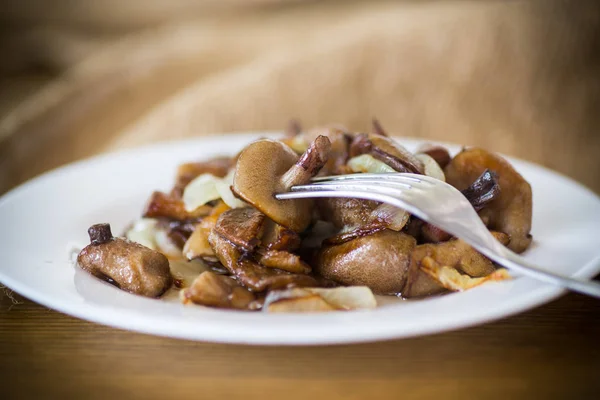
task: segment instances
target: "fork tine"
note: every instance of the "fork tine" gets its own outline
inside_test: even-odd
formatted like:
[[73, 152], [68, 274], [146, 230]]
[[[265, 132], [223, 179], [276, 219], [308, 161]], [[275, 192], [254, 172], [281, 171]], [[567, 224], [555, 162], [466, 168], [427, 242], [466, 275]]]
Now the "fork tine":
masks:
[[379, 181], [383, 180], [406, 181], [415, 182], [419, 182], [424, 181], [423, 175], [412, 174], [408, 173], [383, 173], [379, 174], [369, 173], [357, 173], [353, 174], [319, 177], [312, 178], [312, 182], [339, 181], [361, 180], [366, 179], [375, 179]]
[[421, 218], [427, 218], [421, 210], [412, 204], [413, 202], [412, 196], [408, 196], [406, 188], [400, 187], [397, 183], [379, 184], [375, 185], [369, 184], [336, 183], [332, 182], [331, 183], [318, 185], [314, 184], [302, 185], [295, 186], [291, 188], [291, 192], [276, 194], [276, 198], [280, 200], [304, 198], [325, 197], [333, 197], [356, 198], [388, 203], [400, 208], [404, 209]]
[[[364, 179], [345, 180], [340, 181], [336, 180], [328, 181], [324, 181], [314, 182], [308, 185], [302, 185], [305, 186], [337, 186], [342, 185], [346, 186], [351, 185], [355, 187], [358, 185], [369, 185], [382, 186], [397, 187], [400, 189], [410, 189], [415, 186], [416, 182], [410, 181], [397, 180], [392, 180], [370, 179], [366, 178]], [[291, 189], [293, 192], [294, 188]]]

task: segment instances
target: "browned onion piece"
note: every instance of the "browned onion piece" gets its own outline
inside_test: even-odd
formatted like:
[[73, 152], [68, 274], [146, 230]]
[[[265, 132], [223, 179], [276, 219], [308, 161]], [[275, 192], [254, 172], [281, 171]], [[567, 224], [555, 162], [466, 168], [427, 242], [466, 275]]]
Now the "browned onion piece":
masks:
[[360, 134], [355, 136], [350, 146], [350, 156], [352, 157], [363, 154], [370, 154], [375, 158], [383, 162], [399, 172], [423, 174], [423, 166], [421, 161], [417, 159], [414, 155], [388, 137], [377, 135]]

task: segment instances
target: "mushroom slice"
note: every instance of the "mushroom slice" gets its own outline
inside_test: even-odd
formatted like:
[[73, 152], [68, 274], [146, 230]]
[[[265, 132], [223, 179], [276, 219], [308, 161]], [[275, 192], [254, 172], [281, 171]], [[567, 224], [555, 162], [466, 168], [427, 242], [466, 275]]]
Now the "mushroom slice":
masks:
[[451, 291], [464, 291], [483, 284], [487, 282], [498, 281], [509, 279], [512, 278], [506, 269], [502, 268], [494, 271], [488, 275], [483, 277], [474, 278], [467, 275], [460, 274], [456, 269], [446, 266], [442, 266], [430, 257], [425, 257], [422, 261], [421, 266], [422, 270], [438, 282], [443, 287]]
[[217, 257], [222, 264], [230, 273], [234, 275], [239, 282], [251, 290], [257, 292], [261, 292], [268, 289], [279, 289], [288, 287], [319, 286], [317, 280], [311, 276], [298, 274], [291, 274], [285, 271], [278, 269], [265, 267], [246, 257], [243, 257], [238, 248], [213, 230], [209, 237], [209, 241]]
[[362, 236], [338, 245], [326, 245], [322, 247], [316, 258], [315, 268], [324, 277], [345, 285], [354, 285], [367, 286], [376, 293], [381, 294], [399, 293], [404, 286], [410, 261], [410, 255], [417, 242], [414, 238], [406, 234], [389, 230], [384, 230], [367, 236]]
[[373, 134], [360, 134], [355, 136], [350, 146], [350, 156], [352, 157], [363, 154], [370, 154], [375, 158], [385, 163], [398, 172], [408, 172], [424, 174], [424, 167], [421, 161], [413, 154], [392, 139], [384, 136]]
[[230, 209], [223, 201], [219, 201], [211, 211], [211, 214], [201, 220], [183, 246], [183, 255], [189, 260], [197, 258], [214, 256], [214, 253], [208, 241], [208, 237], [211, 231], [216, 225], [217, 221], [221, 214]]
[[293, 251], [299, 248], [301, 243], [301, 238], [297, 233], [269, 219], [266, 219], [265, 223], [263, 235], [261, 239], [262, 246], [269, 250], [280, 250]]
[[462, 151], [454, 157], [445, 169], [447, 182], [460, 190], [467, 189], [487, 169], [496, 173], [500, 192], [497, 197], [479, 212], [481, 217], [488, 220], [488, 227], [493, 230], [504, 232], [511, 237], [509, 248], [518, 253], [522, 252], [531, 244], [532, 200], [532, 193], [530, 184], [503, 158], [480, 148], [471, 148]]
[[268, 250], [263, 250], [259, 249], [257, 252], [257, 261], [263, 266], [271, 268], [276, 268], [293, 273], [306, 274], [310, 273], [311, 269], [309, 265], [302, 261], [298, 255], [286, 251]]
[[288, 191], [292, 186], [306, 183], [317, 174], [327, 160], [330, 149], [330, 141], [324, 136], [319, 136], [299, 159], [292, 149], [280, 141], [266, 140], [259, 140], [249, 145], [243, 150], [238, 159], [232, 189], [235, 195], [253, 206], [279, 224], [298, 232], [304, 231], [311, 222], [312, 210], [312, 201], [305, 199], [280, 201], [275, 198], [274, 194]]
[[190, 212], [186, 210], [185, 206], [182, 200], [173, 196], [157, 191], [152, 194], [146, 205], [142, 216], [146, 218], [167, 218], [181, 221], [194, 219], [208, 215], [213, 208], [207, 205], [201, 206]]
[[241, 309], [248, 309], [249, 305], [255, 300], [255, 295], [240, 285], [232, 278], [209, 271], [205, 271], [195, 279], [190, 287], [180, 292], [181, 300], [184, 303], [192, 303], [211, 307]]
[[[410, 265], [407, 276], [406, 285], [402, 291], [402, 295], [407, 298], [416, 297], [422, 297], [442, 292], [444, 291], [444, 287], [422, 270], [422, 262], [425, 257], [429, 257], [439, 264], [462, 271], [472, 277], [482, 277], [492, 274], [496, 269], [492, 262], [465, 242], [458, 239], [454, 239], [449, 241], [435, 244], [425, 244], [417, 246], [412, 250]], [[493, 232], [494, 236], [503, 244], [507, 243], [507, 236], [501, 233]]]
[[214, 228], [214, 231], [241, 249], [246, 252], [252, 252], [256, 246], [260, 243], [259, 237], [262, 236], [262, 231], [265, 219], [265, 215], [254, 208], [249, 207], [232, 209], [226, 211], [220, 215]]

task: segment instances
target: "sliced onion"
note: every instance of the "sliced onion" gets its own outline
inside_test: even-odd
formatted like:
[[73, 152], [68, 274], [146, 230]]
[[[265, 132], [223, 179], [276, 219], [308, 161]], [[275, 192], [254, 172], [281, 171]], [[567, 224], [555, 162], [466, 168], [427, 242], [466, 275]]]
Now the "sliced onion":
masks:
[[360, 173], [387, 173], [396, 172], [393, 168], [382, 162], [376, 159], [372, 156], [368, 154], [363, 154], [352, 158], [348, 160], [347, 164], [353, 172]]
[[155, 239], [156, 234], [158, 221], [156, 219], [148, 218], [141, 218], [135, 222], [131, 228], [126, 232], [125, 237], [129, 240], [140, 244], [153, 250], [157, 250], [156, 237]]
[[376, 300], [372, 292], [368, 287], [362, 286], [351, 286], [351, 287], [325, 288], [299, 288], [284, 290], [270, 291], [265, 300], [263, 310], [267, 312], [313, 312], [362, 309], [371, 309], [377, 306]]
[[272, 313], [301, 312], [317, 312], [334, 311], [337, 309], [327, 302], [319, 295], [304, 289], [288, 289], [290, 290], [270, 291], [265, 300], [263, 307], [263, 311]]
[[192, 261], [182, 260], [171, 260], [169, 261], [171, 273], [175, 279], [179, 281], [179, 288], [185, 288], [189, 287], [196, 278], [202, 273], [211, 269], [202, 261], [197, 259]]
[[167, 258], [172, 259], [184, 259], [182, 251], [174, 242], [169, 236], [166, 229], [157, 229], [155, 232], [155, 236], [156, 250], [164, 254]]
[[309, 144], [305, 138], [301, 133], [290, 138], [283, 140], [283, 142], [293, 149], [296, 153], [301, 154], [302, 154], [308, 149], [309, 145]]
[[502, 268], [495, 271], [489, 275], [475, 278], [462, 274], [455, 269], [447, 266], [442, 266], [430, 257], [424, 257], [421, 263], [421, 269], [426, 273], [437, 281], [445, 288], [452, 291], [462, 291], [470, 289], [488, 282], [499, 281], [509, 279], [511, 279], [511, 277], [506, 269]]
[[424, 171], [425, 175], [429, 176], [434, 178], [445, 182], [445, 175], [443, 171], [437, 162], [432, 157], [424, 153], [420, 153], [415, 156], [423, 163], [424, 167]]
[[371, 289], [365, 286], [350, 286], [350, 287], [324, 288], [311, 288], [305, 289], [310, 292], [318, 294], [326, 301], [333, 306], [339, 309], [353, 310], [354, 309], [371, 309], [376, 308], [377, 304], [375, 297], [372, 292]]
[[153, 250], [159, 251], [170, 259], [182, 259], [183, 255], [181, 250], [172, 240], [169, 236], [167, 230], [158, 225], [158, 220], [149, 218], [141, 218], [135, 222], [131, 228], [126, 232], [125, 236], [127, 239], [140, 244]]
[[216, 181], [215, 186], [218, 193], [223, 202], [231, 208], [239, 208], [248, 206], [248, 204], [237, 198], [232, 194], [231, 187], [233, 184], [235, 169], [231, 169], [227, 175], [223, 178]]
[[408, 222], [409, 220], [410, 214], [406, 211], [400, 208], [398, 208], [390, 204], [385, 203], [381, 204], [371, 212], [371, 217], [372, 221], [378, 220], [384, 222], [387, 228], [396, 231], [401, 231]]
[[185, 188], [183, 194], [183, 200], [186, 211], [191, 212], [210, 201], [219, 199], [221, 196], [216, 187], [216, 183], [221, 180], [221, 179], [211, 174], [205, 173], [200, 175], [190, 182]]

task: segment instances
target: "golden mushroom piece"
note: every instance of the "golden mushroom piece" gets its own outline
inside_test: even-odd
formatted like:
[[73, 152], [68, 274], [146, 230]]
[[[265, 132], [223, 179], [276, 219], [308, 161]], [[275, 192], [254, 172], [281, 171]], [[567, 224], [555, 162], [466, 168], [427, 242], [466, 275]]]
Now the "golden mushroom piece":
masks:
[[288, 191], [292, 186], [306, 183], [315, 176], [327, 161], [331, 146], [329, 139], [324, 136], [318, 136], [310, 145], [304, 154], [298, 158], [296, 154], [290, 147], [279, 141], [265, 139], [254, 142], [243, 150], [239, 156], [236, 167], [232, 189], [235, 195], [259, 210], [277, 223], [297, 232], [305, 230], [311, 222], [312, 210], [312, 201], [307, 199], [291, 200], [276, 200], [275, 194]]

